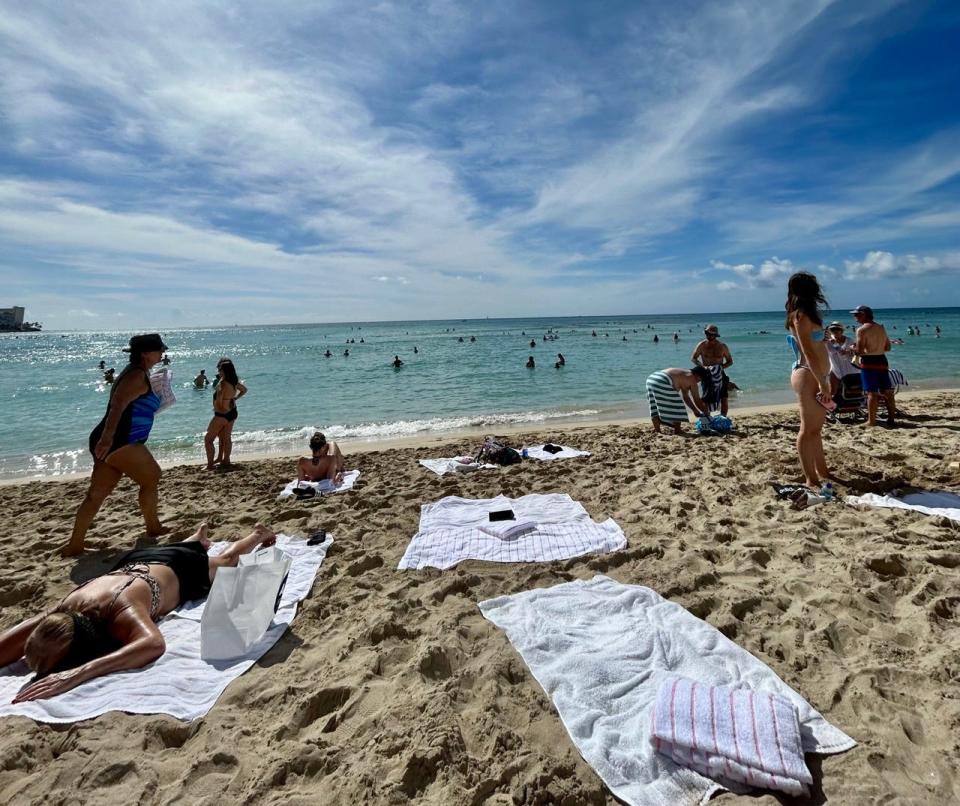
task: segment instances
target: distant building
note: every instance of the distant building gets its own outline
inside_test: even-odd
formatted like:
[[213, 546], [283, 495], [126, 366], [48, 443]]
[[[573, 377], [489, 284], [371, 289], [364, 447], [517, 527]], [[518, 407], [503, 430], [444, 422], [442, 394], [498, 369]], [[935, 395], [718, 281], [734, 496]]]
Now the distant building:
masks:
[[10, 308], [0, 308], [0, 327], [18, 331], [22, 326], [24, 321], [25, 309], [24, 307], [15, 306]]
[[40, 331], [42, 327], [39, 322], [27, 322], [24, 320], [25, 314], [25, 307], [15, 306], [10, 308], [0, 308], [0, 332], [22, 331], [23, 332], [36, 332]]

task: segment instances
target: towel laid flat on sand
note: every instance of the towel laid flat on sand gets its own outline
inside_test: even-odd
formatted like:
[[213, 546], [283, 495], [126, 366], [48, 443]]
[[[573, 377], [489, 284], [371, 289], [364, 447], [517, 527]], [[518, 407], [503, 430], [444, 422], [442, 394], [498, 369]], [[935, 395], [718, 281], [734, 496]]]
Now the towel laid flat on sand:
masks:
[[636, 806], [691, 806], [703, 803], [726, 787], [655, 752], [650, 742], [652, 709], [661, 683], [668, 677], [680, 675], [711, 686], [727, 685], [780, 695], [794, 704], [798, 710], [803, 752], [840, 753], [856, 745], [850, 737], [831, 725], [765, 664], [722, 635], [718, 630], [646, 587], [622, 584], [600, 575], [588, 582], [582, 580], [483, 601], [479, 606], [484, 616], [503, 630], [556, 707], [562, 721], [578, 750], [618, 798]]
[[718, 782], [734, 782], [757, 788], [780, 790], [794, 796], [808, 795], [813, 779], [804, 761], [797, 708], [789, 700], [771, 692], [756, 692], [742, 688], [703, 685], [688, 678], [673, 676], [663, 680], [658, 690], [653, 710], [651, 742], [657, 752], [667, 756], [680, 766], [693, 769]]
[[566, 446], [557, 446], [563, 449], [555, 454], [544, 450], [544, 444], [539, 445], [528, 447], [528, 458], [537, 459], [543, 461], [548, 461], [556, 459], [565, 459], [592, 455], [587, 451], [582, 451]]
[[[513, 499], [501, 495], [491, 499], [466, 499], [452, 495], [422, 507], [420, 525], [399, 564], [400, 569], [449, 568], [468, 558], [498, 562], [543, 562], [569, 558], [589, 553], [605, 553], [625, 548], [627, 538], [613, 519], [598, 523], [592, 520], [583, 506], [564, 494], [532, 494]], [[514, 538], [506, 531], [525, 522], [535, 523], [536, 529]], [[514, 520], [490, 522], [488, 513], [508, 509], [514, 512]]]
[[928, 515], [941, 516], [960, 523], [960, 494], [942, 491], [940, 492], [918, 492], [895, 496], [887, 495], [883, 496], [871, 493], [858, 496], [845, 496], [844, 503], [851, 505], [867, 505], [876, 507], [906, 509]]
[[[193, 720], [205, 715], [228, 685], [248, 669], [279, 640], [296, 615], [298, 604], [310, 591], [317, 571], [333, 541], [331, 534], [321, 545], [308, 546], [303, 538], [278, 535], [277, 546], [291, 556], [292, 563], [286, 585], [273, 623], [264, 636], [244, 658], [209, 663], [200, 658], [200, 623], [204, 601], [186, 603], [160, 622], [159, 627], [167, 645], [163, 656], [143, 669], [116, 673], [88, 681], [65, 693], [46, 700], [10, 704], [18, 691], [32, 679], [33, 675], [22, 661], [0, 669], [0, 716], [22, 715], [46, 723], [66, 723], [89, 719], [110, 711], [146, 714], [163, 713], [184, 720]], [[228, 543], [211, 545], [210, 554], [218, 554]]]
[[315, 489], [317, 495], [326, 495], [336, 493], [344, 492], [351, 489], [360, 477], [360, 470], [344, 471], [342, 482], [338, 485], [333, 485], [328, 481], [313, 482], [296, 480], [289, 482], [279, 494], [278, 498], [284, 498], [294, 496], [294, 489], [298, 487], [305, 488], [307, 487]]
[[498, 465], [487, 463], [478, 463], [474, 461], [468, 463], [460, 462], [458, 457], [447, 457], [445, 458], [423, 459], [419, 460], [419, 464], [424, 467], [441, 476], [453, 472], [469, 472], [484, 469], [499, 469]]

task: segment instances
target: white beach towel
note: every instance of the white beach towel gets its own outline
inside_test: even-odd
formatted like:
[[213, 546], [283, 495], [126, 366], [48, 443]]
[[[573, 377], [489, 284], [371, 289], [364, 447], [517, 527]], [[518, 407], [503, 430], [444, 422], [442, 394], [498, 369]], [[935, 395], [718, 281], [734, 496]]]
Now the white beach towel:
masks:
[[804, 760], [797, 708], [792, 702], [777, 694], [727, 686], [709, 686], [681, 676], [670, 676], [662, 682], [657, 692], [651, 724], [651, 743], [657, 752], [667, 756], [680, 766], [692, 769], [720, 783], [734, 782], [761, 789], [779, 790], [794, 796], [808, 795], [813, 779]]
[[916, 511], [926, 515], [941, 516], [960, 523], [960, 494], [943, 491], [937, 492], [925, 491], [897, 496], [887, 495], [883, 496], [871, 493], [858, 496], [845, 496], [844, 503], [851, 505], [865, 505], [877, 507], [905, 509]]
[[[466, 499], [452, 495], [422, 507], [420, 525], [399, 564], [400, 569], [449, 568], [468, 558], [498, 562], [544, 562], [570, 558], [589, 553], [614, 552], [626, 546], [625, 534], [612, 518], [600, 523], [593, 521], [583, 506], [564, 494], [533, 494], [514, 499], [502, 496], [490, 499]], [[524, 522], [536, 523], [536, 529], [518, 537], [511, 537], [502, 533]], [[489, 512], [513, 509], [515, 520], [490, 522]]]
[[544, 450], [544, 444], [533, 446], [528, 448], [528, 457], [534, 459], [544, 461], [548, 461], [556, 459], [562, 459], [573, 458], [583, 456], [591, 456], [590, 452], [578, 450], [567, 446], [560, 446], [562, 450], [556, 453], [551, 453]]
[[[89, 719], [110, 711], [146, 714], [163, 713], [187, 721], [205, 716], [229, 683], [248, 669], [279, 640], [296, 615], [298, 604], [310, 591], [317, 571], [333, 541], [331, 534], [319, 546], [308, 546], [303, 538], [278, 535], [277, 546], [290, 555], [293, 562], [274, 622], [260, 641], [242, 659], [211, 663], [200, 658], [200, 623], [204, 601], [186, 603], [160, 622], [159, 627], [167, 646], [163, 656], [143, 669], [116, 673], [88, 681], [65, 693], [46, 700], [9, 704], [19, 691], [32, 679], [33, 675], [22, 661], [0, 669], [0, 716], [22, 715], [46, 723], [66, 723]], [[211, 545], [210, 554], [217, 554], [226, 547], [227, 542]]]
[[851, 749], [856, 742], [833, 726], [763, 663], [722, 635], [718, 630], [646, 587], [622, 584], [600, 575], [588, 582], [582, 580], [483, 601], [479, 606], [484, 616], [503, 630], [552, 701], [576, 748], [618, 798], [634, 806], [691, 806], [704, 803], [716, 792], [727, 788], [656, 753], [650, 743], [652, 709], [660, 684], [669, 676], [682, 675], [707, 685], [726, 685], [777, 694], [792, 702], [799, 711], [803, 752], [834, 753]]
[[343, 492], [350, 490], [360, 477], [360, 470], [344, 471], [342, 482], [338, 485], [334, 485], [331, 481], [327, 480], [316, 482], [294, 480], [288, 483], [280, 493], [278, 498], [285, 498], [293, 496], [293, 490], [299, 486], [303, 488], [308, 487], [313, 488], [317, 495], [326, 495]]
[[419, 464], [424, 467], [441, 476], [453, 472], [470, 472], [483, 469], [499, 469], [498, 465], [487, 463], [478, 463], [474, 461], [467, 463], [459, 461], [459, 457], [449, 457], [445, 458], [420, 459]]

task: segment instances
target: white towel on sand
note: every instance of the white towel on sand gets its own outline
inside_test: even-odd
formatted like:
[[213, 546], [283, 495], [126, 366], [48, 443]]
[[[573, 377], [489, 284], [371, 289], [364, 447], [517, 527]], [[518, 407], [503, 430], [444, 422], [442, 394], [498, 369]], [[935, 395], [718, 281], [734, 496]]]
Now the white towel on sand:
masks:
[[475, 462], [467, 463], [460, 462], [458, 457], [444, 457], [446, 458], [422, 459], [419, 460], [419, 464], [424, 467], [441, 476], [453, 472], [469, 472], [482, 469], [498, 469], [498, 465], [486, 463], [483, 464]]
[[484, 616], [502, 629], [553, 702], [576, 748], [620, 800], [638, 806], [689, 806], [704, 803], [723, 786], [654, 752], [650, 744], [651, 712], [660, 683], [668, 676], [683, 675], [707, 685], [728, 685], [781, 695], [798, 707], [803, 752], [836, 753], [852, 748], [856, 742], [831, 725], [765, 664], [723, 636], [718, 630], [646, 587], [622, 584], [600, 575], [588, 582], [582, 580], [483, 601], [479, 606]]
[[544, 450], [544, 444], [533, 446], [528, 448], [528, 454], [529, 458], [536, 459], [543, 461], [548, 461], [556, 459], [562, 459], [573, 458], [581, 456], [591, 456], [590, 452], [578, 450], [567, 446], [557, 446], [562, 448], [561, 452], [551, 453]]
[[720, 783], [735, 782], [756, 788], [781, 790], [793, 796], [808, 795], [813, 779], [804, 761], [797, 708], [791, 701], [771, 692], [756, 692], [743, 688], [704, 685], [695, 680], [679, 676], [670, 676], [660, 684], [653, 709], [651, 742], [656, 751], [668, 757], [681, 767], [688, 767]]
[[351, 489], [359, 478], [360, 474], [360, 470], [344, 471], [342, 482], [338, 485], [333, 485], [331, 481], [325, 480], [319, 482], [301, 481], [294, 480], [288, 483], [280, 493], [278, 498], [284, 498], [293, 496], [293, 490], [298, 487], [311, 487], [315, 490], [317, 495], [326, 495], [343, 492]]
[[[89, 719], [110, 711], [146, 714], [163, 713], [187, 721], [205, 716], [229, 683], [248, 669], [279, 640], [296, 615], [298, 604], [310, 591], [317, 571], [333, 541], [331, 534], [319, 546], [308, 546], [303, 538], [278, 535], [277, 545], [292, 557], [293, 562], [274, 622], [260, 641], [241, 659], [211, 663], [200, 658], [200, 623], [204, 601], [186, 603], [160, 622], [159, 627], [167, 645], [164, 656], [143, 669], [116, 673], [87, 681], [74, 689], [50, 699], [14, 704], [10, 701], [34, 676], [22, 661], [0, 669], [0, 716], [23, 715], [41, 722], [66, 723]], [[211, 546], [210, 553], [215, 554], [223, 550], [228, 543], [218, 543]]]
[[938, 492], [928, 492], [913, 493], [897, 496], [887, 495], [883, 496], [871, 493], [858, 496], [846, 496], [843, 501], [850, 505], [867, 505], [876, 507], [906, 509], [934, 516], [941, 516], [960, 523], [960, 494], [942, 491]]
[[[503, 496], [490, 499], [466, 499], [452, 495], [422, 507], [420, 525], [399, 564], [400, 569], [449, 568], [468, 558], [498, 562], [542, 562], [565, 559], [589, 553], [612, 552], [626, 547], [626, 539], [622, 530], [612, 518], [597, 524], [582, 506], [565, 494], [532, 494], [513, 499]], [[526, 521], [534, 522], [538, 528], [517, 538], [502, 538], [492, 534]], [[515, 520], [490, 522], [489, 512], [513, 509]]]

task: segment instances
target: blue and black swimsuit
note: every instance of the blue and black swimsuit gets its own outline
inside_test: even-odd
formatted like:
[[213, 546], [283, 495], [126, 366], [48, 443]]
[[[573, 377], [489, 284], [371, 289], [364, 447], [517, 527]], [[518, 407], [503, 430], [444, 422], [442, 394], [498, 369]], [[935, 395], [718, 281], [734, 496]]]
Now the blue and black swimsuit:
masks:
[[[142, 444], [146, 442], [152, 428], [154, 417], [161, 404], [161, 400], [150, 387], [149, 377], [144, 370], [144, 377], [148, 385], [148, 390], [130, 403], [120, 416], [109, 453], [113, 452], [127, 444]], [[89, 448], [92, 455], [103, 432], [111, 407], [113, 394], [120, 383], [116, 383], [111, 391], [111, 404], [107, 407], [107, 412], [91, 433], [89, 439]]]

